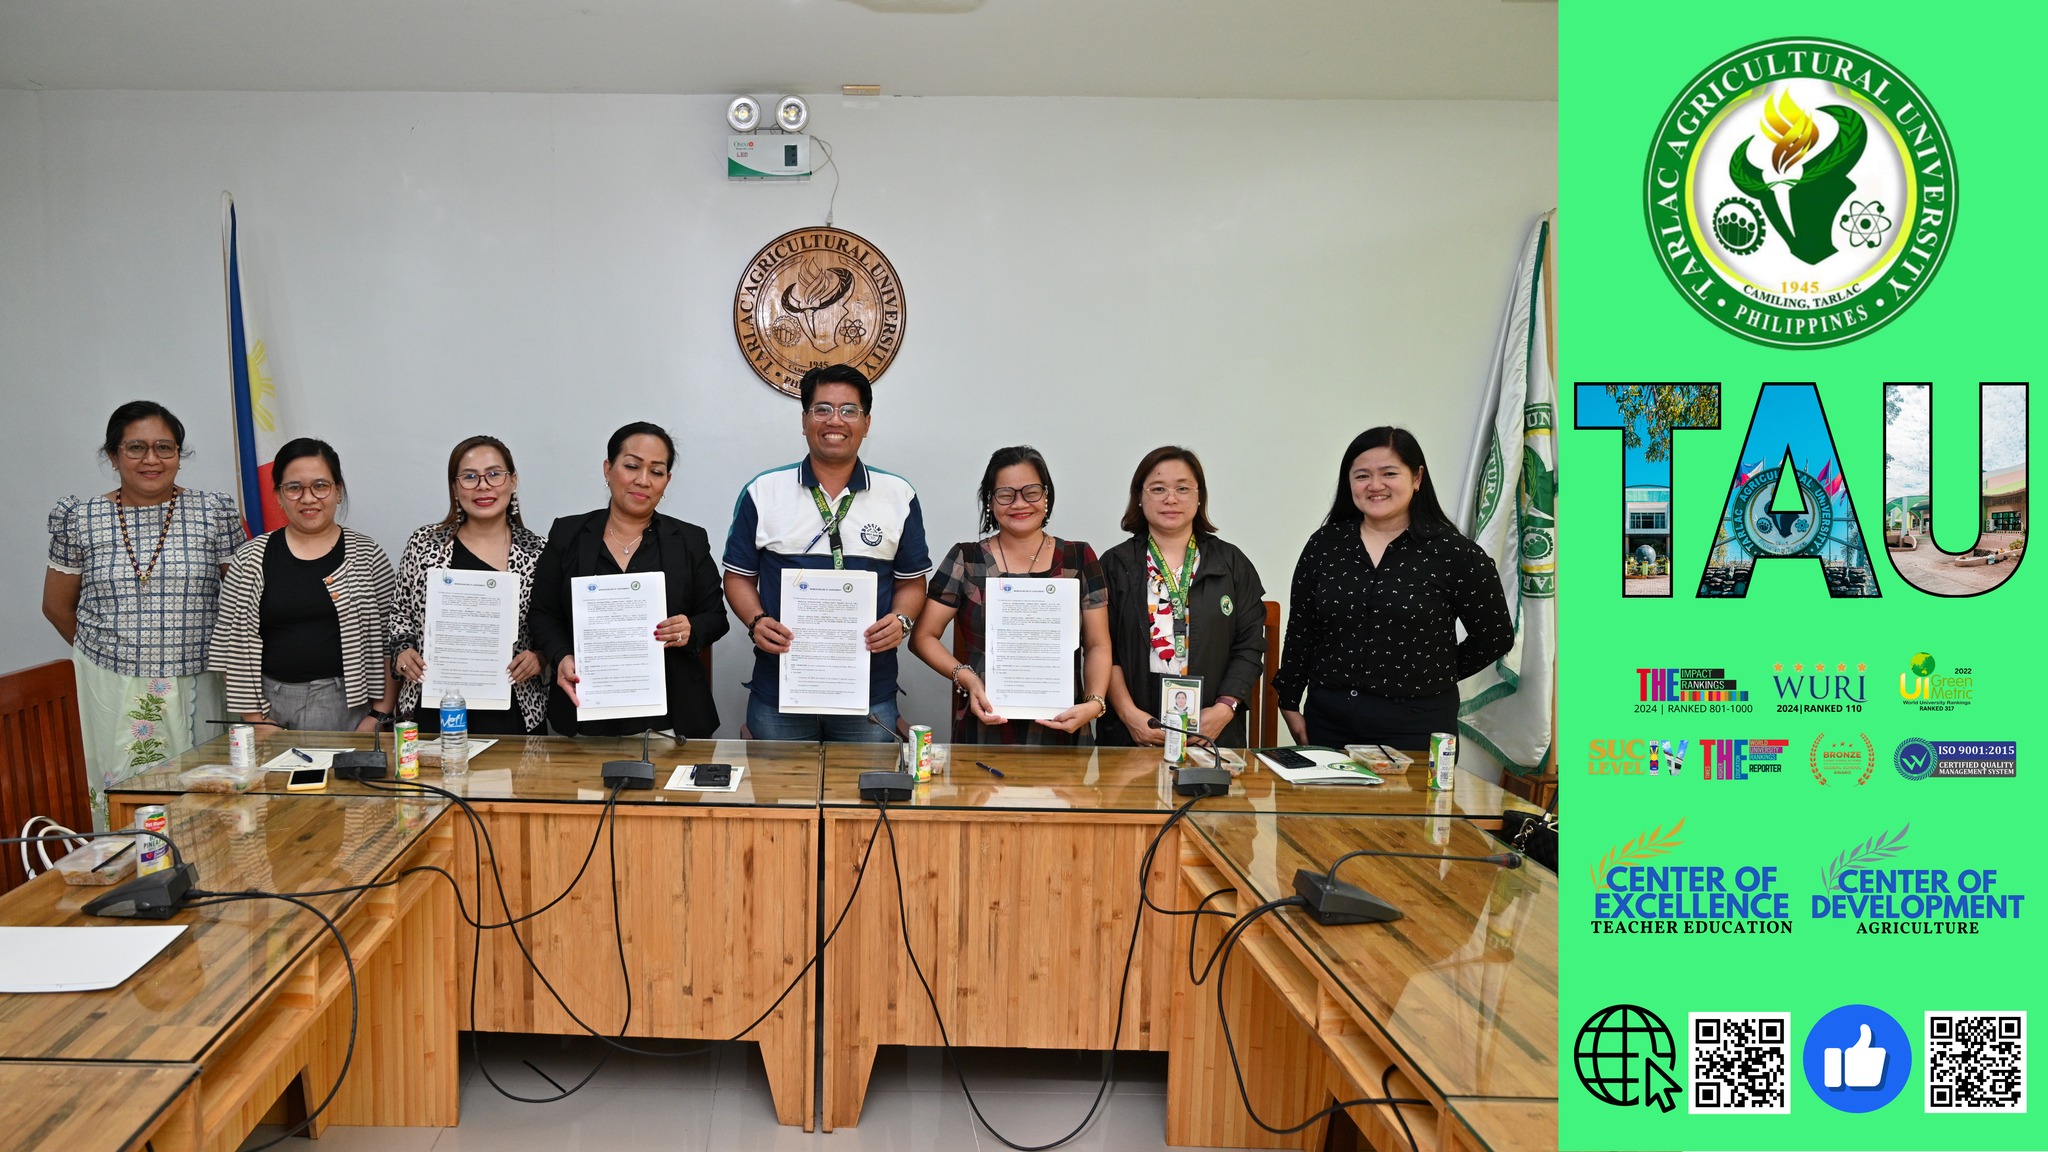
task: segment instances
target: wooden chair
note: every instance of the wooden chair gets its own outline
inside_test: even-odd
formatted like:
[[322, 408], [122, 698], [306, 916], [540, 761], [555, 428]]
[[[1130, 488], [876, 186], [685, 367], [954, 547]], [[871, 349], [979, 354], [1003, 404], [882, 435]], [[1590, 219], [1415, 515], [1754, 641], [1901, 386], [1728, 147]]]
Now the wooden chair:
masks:
[[[0, 826], [9, 836], [33, 815], [47, 816], [68, 827], [88, 830], [94, 824], [85, 778], [85, 760], [73, 665], [61, 659], [0, 676]], [[0, 853], [0, 891], [10, 890], [27, 879], [15, 852]]]

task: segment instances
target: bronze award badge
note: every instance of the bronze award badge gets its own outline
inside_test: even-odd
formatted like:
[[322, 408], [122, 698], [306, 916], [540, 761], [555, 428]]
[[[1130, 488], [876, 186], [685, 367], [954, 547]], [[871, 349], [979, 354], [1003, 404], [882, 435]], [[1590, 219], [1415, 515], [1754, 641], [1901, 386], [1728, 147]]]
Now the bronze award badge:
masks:
[[735, 334], [744, 358], [762, 380], [791, 397], [798, 396], [798, 379], [811, 368], [850, 364], [874, 382], [886, 371], [900, 348], [904, 329], [904, 293], [895, 269], [881, 252], [857, 234], [830, 227], [810, 227], [787, 232], [767, 244], [749, 261], [737, 288], [734, 309]]

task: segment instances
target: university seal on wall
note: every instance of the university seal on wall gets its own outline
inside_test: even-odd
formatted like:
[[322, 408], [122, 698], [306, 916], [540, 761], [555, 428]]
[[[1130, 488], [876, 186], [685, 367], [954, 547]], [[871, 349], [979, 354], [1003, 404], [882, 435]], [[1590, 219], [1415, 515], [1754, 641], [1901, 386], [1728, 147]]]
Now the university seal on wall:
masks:
[[828, 226], [789, 231], [767, 244], [749, 261], [735, 294], [734, 330], [742, 355], [760, 378], [786, 395], [798, 396], [798, 379], [812, 368], [843, 364], [853, 366], [874, 382], [887, 370], [901, 346], [905, 318], [903, 289], [894, 267], [880, 251], [858, 235]]

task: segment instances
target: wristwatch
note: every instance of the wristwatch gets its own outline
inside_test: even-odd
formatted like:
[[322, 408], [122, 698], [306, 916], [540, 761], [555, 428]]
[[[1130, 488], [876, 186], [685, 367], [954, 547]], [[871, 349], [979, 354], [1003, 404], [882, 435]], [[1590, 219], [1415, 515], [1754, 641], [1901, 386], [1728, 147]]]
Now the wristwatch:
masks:
[[1085, 700], [1096, 703], [1100, 710], [1097, 720], [1108, 715], [1109, 708], [1105, 698], [1100, 695], [1088, 695]]
[[895, 613], [896, 619], [902, 624], [903, 636], [899, 643], [908, 639], [914, 628], [915, 621], [907, 615], [900, 613]]
[[1232, 696], [1219, 696], [1215, 702], [1229, 707], [1234, 715], [1242, 709], [1242, 701]]
[[393, 713], [381, 711], [373, 708], [368, 711], [367, 715], [374, 720], [380, 725], [387, 724], [393, 721], [395, 717]]

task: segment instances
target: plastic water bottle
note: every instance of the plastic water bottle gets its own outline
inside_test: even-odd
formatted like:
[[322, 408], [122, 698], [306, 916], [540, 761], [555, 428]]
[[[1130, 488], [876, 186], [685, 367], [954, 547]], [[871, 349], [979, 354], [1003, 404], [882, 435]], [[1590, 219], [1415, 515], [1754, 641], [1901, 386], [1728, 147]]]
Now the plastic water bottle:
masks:
[[445, 778], [466, 775], [468, 768], [468, 718], [466, 701], [459, 691], [451, 689], [440, 701], [440, 744], [442, 773]]

